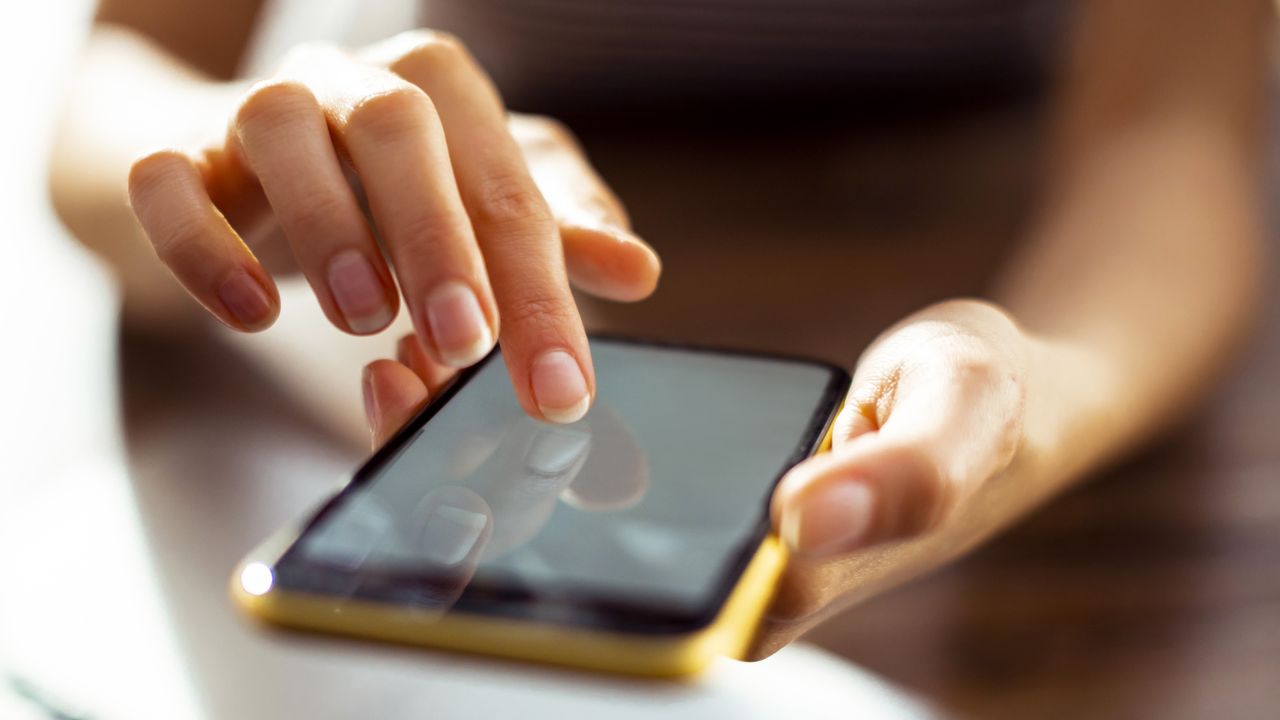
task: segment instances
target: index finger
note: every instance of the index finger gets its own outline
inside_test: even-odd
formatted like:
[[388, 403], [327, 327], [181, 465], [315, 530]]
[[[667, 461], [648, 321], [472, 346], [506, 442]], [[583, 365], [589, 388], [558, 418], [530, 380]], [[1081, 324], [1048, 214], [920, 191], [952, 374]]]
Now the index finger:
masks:
[[525, 165], [519, 146], [509, 133], [505, 110], [494, 88], [461, 44], [446, 34], [416, 32], [399, 36], [371, 50], [369, 56], [387, 64], [397, 74], [424, 90], [435, 104], [446, 135], [450, 158], [464, 205], [471, 220], [497, 302], [501, 325], [499, 336], [506, 364], [521, 404], [530, 415], [561, 423], [574, 422], [586, 414], [595, 391], [594, 375], [585, 330], [569, 286], [557, 224]]

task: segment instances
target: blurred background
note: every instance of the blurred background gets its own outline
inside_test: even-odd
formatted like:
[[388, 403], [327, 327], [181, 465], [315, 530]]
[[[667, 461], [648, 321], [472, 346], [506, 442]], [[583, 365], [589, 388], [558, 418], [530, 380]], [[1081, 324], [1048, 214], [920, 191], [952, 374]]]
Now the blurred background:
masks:
[[[65, 234], [48, 206], [44, 169], [60, 93], [92, 15], [92, 2], [29, 3], [17, 21], [0, 24], [0, 62], [6, 99], [0, 122], [6, 153], [0, 168], [0, 207], [8, 259], [0, 294], [7, 322], [0, 360], [0, 568], [0, 716], [48, 717], [34, 706], [146, 708], [129, 716], [181, 717], [197, 706], [213, 718], [295, 710], [307, 691], [299, 676], [384, 686], [387, 709], [403, 708], [424, 689], [422, 661], [395, 651], [336, 653], [295, 641], [265, 646], [231, 617], [222, 588], [232, 564], [256, 541], [325, 494], [363, 452], [344, 430], [358, 421], [357, 376], [327, 404], [347, 419], [322, 422], [315, 405], [272, 376], [293, 336], [287, 317], [273, 345], [237, 341], [208, 346], [120, 331], [117, 294], [107, 271]], [[921, 712], [898, 688], [944, 711], [978, 717], [1263, 717], [1280, 702], [1280, 481], [1279, 304], [1272, 289], [1258, 330], [1226, 382], [1194, 416], [1144, 454], [1071, 492], [969, 557], [940, 572], [861, 605], [819, 628], [776, 675], [725, 676], [717, 697], [755, 698], [767, 715], [766, 690], [824, 681], [883, 714]], [[992, 97], [959, 99], [928, 112], [856, 113], [844, 127], [809, 131], [747, 159], [734, 150], [743, 139], [701, 130], [657, 127], [640, 138], [601, 118], [575, 125], [592, 157], [662, 254], [667, 271], [659, 298], [635, 308], [595, 307], [593, 323], [600, 328], [849, 359], [884, 326], [929, 301], [980, 291], [1024, 221], [1043, 132], [1035, 91], [1014, 83]], [[475, 697], [553, 709], [562, 695], [628, 699], [650, 713], [674, 698], [534, 673], [544, 690], [512, 689], [482, 664], [434, 662], [431, 689], [458, 683]], [[270, 22], [257, 44], [261, 67], [302, 36], [363, 42], [407, 24], [413, 10], [389, 10], [374, 20], [337, 0], [301, 20]], [[815, 301], [849, 326], [838, 347], [812, 345], [813, 333], [762, 308], [737, 306], [744, 289], [799, 281], [833, 296]], [[694, 238], [731, 232], [743, 269], [708, 296], [697, 269], [708, 261]], [[819, 244], [833, 236], [852, 237], [847, 255], [780, 271], [769, 249], [780, 241]], [[297, 365], [297, 385], [384, 352], [363, 346]], [[798, 175], [841, 191], [838, 199], [778, 180]], [[697, 297], [708, 320], [672, 320]], [[859, 267], [865, 281], [853, 290], [839, 280], [848, 267]], [[762, 321], [779, 322], [775, 335], [764, 342], [751, 330]], [[832, 677], [828, 658], [850, 671]]]

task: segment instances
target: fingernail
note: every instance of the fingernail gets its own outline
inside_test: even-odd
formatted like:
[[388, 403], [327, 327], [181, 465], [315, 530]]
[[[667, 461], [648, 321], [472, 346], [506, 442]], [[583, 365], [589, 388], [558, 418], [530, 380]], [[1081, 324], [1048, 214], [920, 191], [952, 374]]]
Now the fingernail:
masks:
[[217, 292], [220, 300], [242, 326], [248, 329], [254, 329], [266, 322], [272, 314], [272, 306], [270, 297], [260, 283], [245, 271], [237, 270], [222, 282]]
[[433, 290], [427, 299], [426, 316], [437, 351], [445, 364], [457, 368], [470, 366], [485, 356], [493, 348], [494, 338], [477, 297], [471, 287], [460, 281], [453, 280], [445, 282]]
[[470, 554], [483, 532], [488, 521], [486, 515], [448, 505], [439, 505], [433, 509], [424, 522], [423, 531], [420, 542], [422, 555], [428, 560], [446, 567], [458, 564]]
[[360, 334], [370, 334], [385, 328], [392, 318], [392, 311], [388, 304], [383, 286], [371, 262], [361, 251], [352, 249], [340, 253], [332, 258], [328, 267], [328, 283], [336, 303], [351, 330]]
[[802, 493], [783, 512], [781, 527], [782, 538], [789, 548], [798, 553], [824, 555], [850, 551], [856, 548], [870, 528], [874, 500], [871, 489], [863, 482], [845, 480], [830, 482]]
[[562, 350], [555, 350], [544, 353], [535, 360], [531, 369], [531, 383], [535, 401], [545, 419], [559, 423], [570, 423], [581, 419], [589, 409], [590, 400], [584, 375], [574, 357]]

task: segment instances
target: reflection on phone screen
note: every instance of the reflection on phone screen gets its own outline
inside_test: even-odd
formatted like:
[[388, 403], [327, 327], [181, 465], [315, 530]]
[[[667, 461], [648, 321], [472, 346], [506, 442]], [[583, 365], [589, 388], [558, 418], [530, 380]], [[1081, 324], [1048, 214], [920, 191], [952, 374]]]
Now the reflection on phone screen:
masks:
[[428, 609], [446, 609], [471, 586], [550, 604], [559, 598], [628, 602], [694, 613], [712, 603], [731, 564], [751, 542], [758, 542], [769, 494], [781, 472], [809, 452], [830, 411], [833, 370], [820, 365], [596, 340], [592, 344], [598, 379], [597, 401], [584, 420], [566, 426], [530, 420], [516, 401], [502, 359], [492, 358], [384, 464], [348, 489], [303, 536], [292, 552], [294, 583], [315, 582], [316, 573], [329, 573], [328, 592], [393, 599]]

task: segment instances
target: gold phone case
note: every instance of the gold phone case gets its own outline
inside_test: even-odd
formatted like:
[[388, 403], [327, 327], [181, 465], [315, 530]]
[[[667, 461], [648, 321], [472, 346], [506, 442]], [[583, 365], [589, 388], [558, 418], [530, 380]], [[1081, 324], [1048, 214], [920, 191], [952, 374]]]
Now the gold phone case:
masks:
[[774, 584], [785, 563], [783, 545], [772, 535], [764, 540], [715, 619], [708, 626], [688, 634], [660, 635], [626, 633], [460, 613], [424, 614], [399, 605], [361, 600], [344, 600], [337, 604], [332, 597], [302, 594], [273, 588], [262, 591], [261, 568], [269, 569], [297, 537], [296, 531], [276, 537], [252, 553], [238, 566], [231, 583], [231, 595], [238, 606], [251, 615], [279, 626], [575, 667], [583, 669], [655, 677], [687, 676], [700, 672], [718, 655], [741, 658], [773, 593]]

